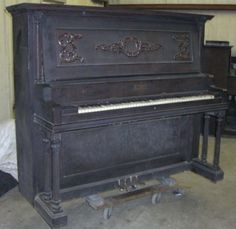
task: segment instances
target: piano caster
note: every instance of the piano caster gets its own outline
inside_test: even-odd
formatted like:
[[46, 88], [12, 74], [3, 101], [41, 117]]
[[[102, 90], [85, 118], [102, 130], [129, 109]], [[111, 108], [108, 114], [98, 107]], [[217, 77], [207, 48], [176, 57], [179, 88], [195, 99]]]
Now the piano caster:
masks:
[[100, 196], [96, 194], [88, 196], [87, 195], [86, 199], [85, 199], [89, 206], [96, 210], [103, 209], [103, 217], [106, 221], [107, 220], [111, 217], [112, 211], [112, 206], [109, 206], [106, 200]]
[[162, 197], [162, 193], [160, 192], [158, 193], [154, 193], [152, 196], [152, 197], [151, 201], [153, 205], [155, 205], [159, 203], [160, 203], [161, 197]]
[[111, 218], [113, 208], [112, 207], [112, 202], [111, 204], [110, 200], [105, 199], [100, 196], [96, 194], [85, 197], [87, 198], [86, 199], [86, 200], [89, 206], [96, 210], [103, 209], [103, 218], [106, 220], [110, 219], [110, 216]]
[[183, 189], [178, 188], [178, 189], [173, 190], [172, 194], [173, 192], [173, 194], [176, 198], [180, 198], [184, 197], [185, 193], [185, 190]]
[[112, 207], [108, 207], [104, 209], [103, 212], [103, 217], [105, 220], [109, 220], [112, 214], [112, 209], [113, 211]]
[[[159, 203], [160, 203], [161, 199], [166, 195], [164, 194], [167, 194], [167, 198], [168, 198], [170, 202], [171, 198], [172, 200], [180, 199], [184, 197], [185, 191], [182, 189], [178, 188], [171, 190], [171, 187], [170, 190], [163, 191], [157, 192], [152, 195], [151, 202], [154, 206], [155, 205]], [[169, 195], [169, 199], [168, 197]], [[171, 197], [172, 195], [172, 198]]]

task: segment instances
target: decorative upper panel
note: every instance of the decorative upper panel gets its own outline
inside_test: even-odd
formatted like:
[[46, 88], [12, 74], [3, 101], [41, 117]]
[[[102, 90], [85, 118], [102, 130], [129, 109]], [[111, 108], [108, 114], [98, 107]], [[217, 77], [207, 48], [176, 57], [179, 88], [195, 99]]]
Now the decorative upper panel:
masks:
[[82, 65], [100, 65], [138, 63], [163, 63], [186, 62], [193, 62], [193, 56], [191, 42], [191, 36], [189, 32], [169, 31], [136, 30], [132, 31], [120, 30], [120, 31], [96, 29], [97, 30], [81, 29], [76, 30], [57, 30], [57, 61], [59, 66]]

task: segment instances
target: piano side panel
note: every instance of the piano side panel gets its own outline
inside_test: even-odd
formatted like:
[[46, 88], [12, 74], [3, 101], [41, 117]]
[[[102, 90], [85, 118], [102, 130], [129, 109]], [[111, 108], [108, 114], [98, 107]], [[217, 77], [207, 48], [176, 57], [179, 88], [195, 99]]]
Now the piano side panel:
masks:
[[152, 120], [133, 123], [115, 125], [104, 127], [88, 129], [64, 133], [62, 135], [61, 164], [61, 188], [71, 187], [69, 186], [79, 185], [111, 178], [132, 174], [149, 169], [156, 168], [167, 165], [173, 164], [191, 159], [192, 152], [194, 125], [194, 116], [181, 116], [172, 118], [156, 120]]
[[35, 172], [34, 161], [36, 156], [33, 145], [34, 139], [34, 127], [32, 118], [33, 110], [34, 109], [32, 104], [34, 99], [32, 89], [32, 82], [30, 77], [29, 62], [28, 64], [30, 46], [29, 48], [28, 25], [28, 19], [27, 15], [23, 14], [14, 16], [13, 21], [13, 31], [14, 35], [13, 39], [14, 55], [14, 84], [15, 106], [16, 132], [17, 154], [18, 177], [19, 185], [19, 190], [23, 195], [29, 202], [33, 203], [34, 198], [36, 191], [35, 182]]
[[80, 17], [72, 14], [66, 17], [49, 14], [42, 25], [42, 35], [43, 63], [45, 80], [79, 79], [100, 77], [130, 75], [179, 73], [200, 72], [199, 59], [199, 44], [198, 25], [194, 23], [190, 24], [183, 21], [181, 23], [177, 21], [175, 23], [164, 20], [159, 21], [154, 18], [147, 20], [140, 21], [140, 23], [135, 22], [127, 17], [125, 21], [118, 17], [105, 18], [101, 17]]

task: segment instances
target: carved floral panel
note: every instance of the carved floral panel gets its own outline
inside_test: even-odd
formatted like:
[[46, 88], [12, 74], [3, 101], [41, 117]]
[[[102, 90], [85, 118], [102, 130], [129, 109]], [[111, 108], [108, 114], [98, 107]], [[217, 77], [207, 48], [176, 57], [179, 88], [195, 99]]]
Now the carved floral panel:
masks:
[[148, 52], [152, 52], [157, 51], [163, 46], [158, 43], [153, 43], [145, 41], [143, 41], [134, 36], [127, 36], [120, 40], [120, 41], [109, 44], [101, 44], [96, 46], [96, 50], [99, 50], [112, 52], [118, 54], [123, 54], [127, 56], [128, 57], [136, 57], [143, 53]]
[[59, 61], [61, 64], [72, 63], [82, 63], [84, 62], [84, 58], [80, 56], [78, 47], [75, 42], [81, 39], [82, 37], [82, 35], [80, 34], [70, 33], [64, 32], [66, 33], [59, 34], [58, 38], [59, 52]]
[[178, 50], [177, 54], [174, 57], [175, 60], [182, 61], [187, 61], [191, 60], [190, 43], [190, 37], [189, 33], [177, 33], [172, 36], [173, 40], [175, 40], [177, 42]]

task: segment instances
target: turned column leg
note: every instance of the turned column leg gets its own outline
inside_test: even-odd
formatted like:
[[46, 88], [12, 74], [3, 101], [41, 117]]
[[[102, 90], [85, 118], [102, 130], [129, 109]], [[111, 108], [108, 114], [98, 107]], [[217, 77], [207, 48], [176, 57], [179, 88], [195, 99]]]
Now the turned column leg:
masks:
[[60, 154], [61, 138], [61, 134], [50, 133], [48, 137], [43, 140], [47, 147], [44, 164], [45, 171], [44, 192], [37, 194], [34, 201], [34, 206], [40, 214], [45, 220], [52, 228], [58, 228], [62, 226], [67, 224], [67, 217], [62, 208], [60, 204], [61, 203], [60, 192]]
[[[192, 170], [197, 173], [215, 182], [216, 182], [223, 179], [224, 175], [223, 171], [221, 170], [219, 166], [220, 152], [221, 130], [222, 126], [222, 122], [224, 119], [225, 112], [221, 111], [223, 112], [214, 112], [206, 114], [205, 113], [204, 120], [204, 130], [203, 137], [202, 152], [201, 157], [202, 158], [193, 160], [192, 167], [193, 165]], [[213, 159], [213, 163], [211, 163], [207, 162], [207, 154], [208, 142], [209, 124], [209, 120], [211, 116], [215, 117], [216, 119], [216, 124], [215, 143]]]
[[62, 211], [60, 204], [61, 200], [60, 199], [60, 150], [61, 140], [61, 136], [60, 134], [56, 134], [52, 136], [51, 144], [52, 158], [52, 198], [51, 202], [52, 204], [52, 208], [54, 212], [58, 212]]
[[213, 165], [217, 170], [219, 167], [220, 152], [221, 136], [221, 129], [223, 120], [223, 116], [222, 115], [218, 115], [220, 116], [217, 116], [216, 125], [216, 134], [215, 143], [214, 154]]
[[43, 141], [45, 145], [46, 152], [45, 153], [45, 162], [44, 160], [45, 166], [45, 174], [44, 189], [44, 193], [43, 197], [45, 201], [49, 201], [51, 198], [51, 158], [50, 143], [49, 139], [45, 138]]
[[208, 144], [209, 126], [209, 122], [210, 116], [209, 114], [205, 114], [204, 117], [204, 123], [203, 138], [202, 148], [201, 161], [204, 163], [208, 162], [207, 161]]

